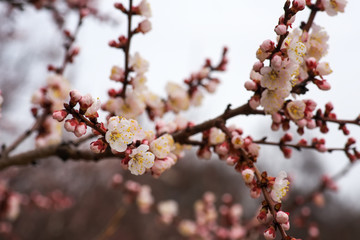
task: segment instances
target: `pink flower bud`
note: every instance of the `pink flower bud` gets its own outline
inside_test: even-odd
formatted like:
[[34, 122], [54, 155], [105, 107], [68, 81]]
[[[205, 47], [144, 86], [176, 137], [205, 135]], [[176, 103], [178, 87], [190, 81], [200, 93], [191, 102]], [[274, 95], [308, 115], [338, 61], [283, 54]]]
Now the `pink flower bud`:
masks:
[[71, 119], [69, 119], [65, 121], [64, 127], [66, 131], [70, 132], [74, 132], [76, 127], [79, 123], [77, 119], [73, 118]]
[[68, 113], [66, 110], [57, 110], [59, 111], [54, 111], [52, 115], [53, 118], [60, 122], [61, 122], [67, 117]]
[[271, 126], [271, 130], [276, 131], [278, 131], [280, 128], [280, 124], [273, 122]]
[[285, 147], [284, 147], [281, 149], [284, 155], [284, 157], [288, 159], [291, 158], [292, 154], [292, 149]]
[[146, 19], [146, 20], [143, 21], [139, 23], [138, 27], [138, 31], [139, 31], [144, 34], [148, 32], [152, 29], [152, 26], [150, 21]]
[[226, 164], [230, 166], [233, 166], [238, 162], [239, 158], [235, 156], [228, 156], [226, 159]]
[[295, 123], [300, 127], [305, 127], [307, 123], [307, 120], [305, 119], [300, 119], [302, 120], [299, 120]]
[[97, 139], [99, 140], [90, 143], [90, 150], [94, 152], [95, 153], [101, 153], [105, 152], [106, 148], [107, 148], [107, 144], [101, 139]]
[[325, 90], [326, 91], [331, 89], [331, 85], [325, 80], [316, 80], [314, 81], [318, 88], [322, 90]]
[[282, 59], [279, 55], [275, 55], [271, 60], [271, 66], [275, 69], [280, 69], [282, 64]]
[[309, 129], [313, 129], [316, 128], [316, 122], [313, 120], [309, 120], [307, 123], [306, 127]]
[[216, 90], [220, 82], [218, 79], [212, 79], [212, 80], [208, 82], [209, 83], [205, 85], [206, 90], [210, 93], [214, 93]]
[[86, 111], [94, 102], [94, 100], [90, 94], [87, 94], [83, 96], [82, 97], [79, 101], [80, 107], [81, 110]]
[[317, 66], [317, 60], [313, 57], [309, 57], [311, 58], [306, 59], [306, 65], [308, 68], [308, 69], [312, 70], [310, 69], [315, 69]]
[[320, 152], [326, 152], [327, 150], [327, 149], [324, 144], [318, 144], [320, 145], [316, 145], [316, 149]]
[[230, 147], [228, 142], [223, 142], [223, 143], [216, 145], [215, 150], [216, 153], [220, 155], [224, 155], [228, 154]]
[[254, 63], [253, 68], [254, 71], [259, 72], [262, 67], [264, 66], [263, 62], [259, 61], [258, 61]]
[[86, 133], [87, 127], [85, 123], [83, 122], [79, 123], [75, 128], [74, 133], [76, 137], [80, 137], [84, 135]]
[[267, 211], [262, 209], [257, 216], [258, 221], [263, 224], [265, 224], [267, 221]]
[[273, 50], [275, 47], [275, 43], [269, 39], [265, 40], [260, 46], [261, 50], [263, 50], [265, 52], [269, 52], [273, 51]]
[[303, 146], [307, 146], [307, 140], [305, 139], [301, 139], [298, 143], [298, 145]]
[[286, 133], [282, 138], [282, 140], [286, 142], [291, 141], [292, 141], [293, 137], [291, 133]]
[[281, 224], [282, 228], [286, 231], [288, 231], [290, 228], [290, 223], [288, 220], [288, 222]]
[[276, 113], [272, 114], [272, 119], [274, 123], [281, 123], [282, 119], [282, 117], [279, 113]]
[[112, 187], [116, 187], [121, 185], [123, 182], [123, 178], [121, 174], [117, 173], [118, 174], [114, 174], [112, 178], [112, 184], [111, 182]]
[[245, 88], [249, 91], [256, 91], [258, 89], [257, 84], [253, 81], [246, 81], [244, 87], [245, 85]]
[[286, 223], [289, 221], [289, 217], [288, 214], [282, 211], [278, 211], [276, 215], [276, 221], [281, 224]]
[[258, 144], [254, 143], [250, 144], [247, 148], [250, 155], [251, 154], [253, 157], [257, 157], [259, 154], [260, 146]]
[[280, 24], [276, 26], [274, 30], [275, 31], [277, 35], [282, 35], [286, 34], [287, 30], [287, 28], [284, 24]]
[[331, 103], [333, 102], [330, 102], [326, 103], [325, 107], [326, 111], [324, 112], [331, 112], [334, 108], [333, 104]]
[[198, 157], [203, 159], [210, 160], [211, 158], [211, 154], [212, 154], [209, 147], [202, 147], [204, 148], [200, 148], [197, 152]]
[[249, 104], [252, 109], [256, 109], [260, 104], [260, 98], [258, 96], [254, 96], [249, 100]]
[[78, 103], [82, 97], [82, 96], [78, 90], [72, 90], [72, 92], [71, 90], [69, 94], [70, 96], [70, 101], [73, 106], [77, 104], [75, 103]]
[[296, 9], [298, 11], [300, 11], [304, 9], [306, 5], [306, 1], [304, 0], [293, 0], [292, 5], [292, 7]]
[[252, 198], [256, 199], [260, 197], [261, 193], [261, 189], [257, 187], [253, 187], [250, 192], [250, 194], [251, 198]]
[[315, 225], [313, 225], [309, 227], [308, 232], [309, 236], [314, 239], [317, 239], [319, 237], [320, 233], [319, 228]]
[[273, 226], [269, 227], [264, 233], [264, 236], [266, 240], [271, 240], [275, 239], [276, 235], [276, 232]]

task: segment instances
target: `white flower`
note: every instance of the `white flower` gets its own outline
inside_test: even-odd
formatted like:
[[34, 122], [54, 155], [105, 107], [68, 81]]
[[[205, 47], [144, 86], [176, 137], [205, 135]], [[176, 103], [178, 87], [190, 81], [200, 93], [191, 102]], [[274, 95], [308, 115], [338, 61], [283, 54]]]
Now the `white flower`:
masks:
[[293, 101], [289, 102], [286, 106], [287, 111], [292, 119], [296, 121], [304, 118], [304, 114], [306, 105], [303, 101], [297, 100], [298, 101]]
[[303, 62], [305, 54], [306, 54], [306, 48], [305, 44], [300, 41], [300, 37], [296, 37], [298, 38], [293, 39], [290, 44], [287, 50], [288, 55], [290, 59], [298, 64], [300, 64]]
[[117, 66], [113, 66], [111, 70], [111, 74], [109, 78], [114, 81], [118, 81], [118, 82], [122, 80], [124, 77], [124, 70], [121, 68]]
[[109, 101], [106, 105], [108, 112], [110, 109], [114, 110], [115, 115], [122, 116], [126, 118], [135, 118], [137, 117], [144, 112], [146, 106], [144, 100], [145, 102], [144, 96], [141, 92], [137, 91], [128, 91], [127, 90], [125, 99], [124, 99], [120, 97], [115, 98], [112, 102], [110, 99]]
[[181, 220], [181, 221], [178, 226], [178, 230], [182, 236], [189, 237], [195, 234], [197, 228], [196, 223], [190, 220]]
[[264, 51], [260, 48], [259, 48], [256, 53], [256, 55], [257, 59], [258, 59], [262, 62], [266, 60], [271, 54], [271, 52], [266, 52]]
[[129, 65], [132, 67], [137, 74], [142, 74], [148, 71], [149, 64], [146, 60], [142, 58], [138, 52], [137, 51], [133, 57], [130, 57]]
[[174, 141], [171, 135], [167, 134], [165, 134], [151, 142], [150, 147], [151, 152], [153, 152], [157, 158], [161, 159], [166, 157], [170, 152], [173, 148], [174, 144]]
[[160, 212], [161, 218], [161, 219], [164, 223], [169, 224], [171, 223], [173, 218], [178, 215], [178, 205], [176, 201], [172, 200], [169, 200], [160, 202], [159, 203], [157, 207], [159, 214]]
[[203, 93], [199, 90], [195, 90], [192, 94], [191, 96], [191, 100], [190, 100], [192, 105], [196, 106], [200, 106], [202, 102], [203, 97], [204, 97]]
[[151, 112], [151, 114], [155, 117], [162, 117], [165, 111], [165, 104], [163, 100], [157, 95], [153, 93], [148, 90], [147, 90], [143, 92], [145, 100], [146, 105], [150, 108]]
[[327, 54], [328, 46], [327, 42], [329, 38], [329, 37], [326, 32], [323, 28], [315, 24], [313, 24], [311, 29], [312, 29], [307, 41], [306, 44], [308, 50], [307, 53], [307, 57], [313, 57], [318, 61], [325, 55]]
[[12, 193], [8, 198], [7, 202], [6, 217], [10, 220], [12, 221], [16, 219], [18, 216], [20, 212], [21, 198], [22, 197], [18, 194]]
[[209, 138], [209, 143], [212, 145], [214, 145], [222, 143], [225, 141], [225, 133], [223, 133], [220, 129], [213, 127], [210, 129]]
[[322, 3], [324, 7], [326, 12], [329, 16], [333, 16], [337, 15], [338, 12], [342, 12], [343, 14], [346, 4], [347, 4], [347, 0], [322, 0]]
[[131, 119], [129, 120], [117, 116], [115, 117], [111, 117], [108, 122], [108, 130], [105, 136], [106, 141], [108, 142], [111, 148], [119, 152], [123, 152], [127, 149], [127, 145], [132, 143], [134, 141], [142, 139], [145, 135], [142, 129], [138, 124], [136, 120]]
[[152, 28], [151, 22], [148, 20], [147, 19], [143, 20], [143, 21], [139, 23], [139, 28], [140, 32], [142, 32], [144, 34], [150, 31]]
[[99, 98], [97, 98], [96, 101], [94, 101], [90, 107], [86, 110], [85, 115], [87, 117], [98, 117], [98, 113], [97, 112], [100, 108], [101, 107], [101, 103]]
[[153, 177], [157, 178], [165, 171], [169, 169], [176, 163], [176, 159], [169, 157], [165, 157], [164, 159], [156, 160], [155, 161], [153, 167], [151, 168], [153, 176]]
[[130, 172], [135, 175], [142, 175], [145, 171], [145, 170], [150, 168], [154, 165], [154, 161], [155, 157], [153, 153], [146, 151], [150, 148], [149, 147], [148, 145], [142, 144], [137, 148], [132, 150], [132, 153], [129, 155], [131, 159], [128, 163]]
[[284, 102], [284, 98], [286, 97], [290, 94], [291, 84], [288, 89], [284, 89], [270, 90], [266, 89], [262, 94], [262, 96], [260, 102], [263, 107], [264, 107], [264, 111], [269, 114], [272, 114], [278, 111], [282, 108]]
[[143, 213], [148, 213], [150, 209], [150, 208], [154, 202], [154, 199], [152, 195], [151, 194], [151, 189], [148, 185], [144, 185], [142, 186], [141, 187], [139, 193], [136, 200], [140, 211]]
[[188, 109], [190, 104], [190, 100], [187, 91], [179, 85], [175, 83], [172, 82], [168, 82], [166, 86], [166, 91], [168, 95], [169, 100], [168, 103], [170, 108], [176, 113], [177, 113], [182, 110], [186, 110]]
[[330, 74], [332, 73], [332, 69], [330, 67], [328, 62], [322, 62], [318, 64], [316, 68], [316, 72], [317, 70], [318, 72], [321, 76], [325, 76]]
[[145, 85], [147, 81], [147, 79], [145, 75], [141, 74], [137, 74], [133, 80], [132, 79], [132, 84], [134, 88], [135, 89], [144, 90], [146, 89], [146, 85]]
[[243, 179], [246, 182], [244, 183], [248, 183], [248, 184], [252, 182], [254, 178], [254, 171], [251, 169], [248, 168], [246, 169], [241, 172]]
[[270, 67], [264, 67], [261, 69], [261, 73], [263, 76], [261, 79], [261, 86], [270, 90], [280, 89], [284, 88], [288, 88], [288, 86], [290, 83], [290, 75], [287, 71], [283, 70], [278, 70], [280, 71], [275, 70]]
[[139, 7], [140, 15], [141, 15], [147, 18], [149, 18], [153, 15], [152, 14], [151, 10], [150, 5], [146, 0], [142, 0], [140, 4], [139, 3]]
[[51, 101], [52, 105], [52, 111], [58, 110], [62, 108], [63, 108], [63, 101], [69, 96], [70, 86], [69, 82], [61, 75], [55, 74], [57, 75], [52, 75], [47, 78], [47, 88], [46, 95], [47, 99]]
[[287, 175], [285, 171], [281, 171], [276, 178], [270, 194], [272, 198], [275, 202], [281, 202], [281, 198], [285, 196], [289, 188], [288, 185], [289, 185], [289, 181], [285, 178], [287, 178]]

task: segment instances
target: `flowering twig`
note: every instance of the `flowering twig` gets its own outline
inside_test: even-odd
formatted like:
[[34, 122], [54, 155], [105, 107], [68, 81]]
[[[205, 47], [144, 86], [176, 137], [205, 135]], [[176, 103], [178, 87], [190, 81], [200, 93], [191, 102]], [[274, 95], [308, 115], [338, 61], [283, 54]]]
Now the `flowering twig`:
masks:
[[305, 25], [301, 26], [301, 27], [304, 32], [309, 32], [310, 29], [312, 25], [315, 18], [317, 12], [320, 10], [318, 6], [321, 2], [321, 0], [317, 0], [315, 4], [310, 5], [309, 7], [311, 10], [311, 12], [308, 19], [306, 25], [304, 22], [303, 24]]
[[127, 39], [124, 51], [125, 53], [125, 68], [124, 66], [125, 71], [124, 76], [123, 89], [121, 93], [121, 97], [124, 98], [125, 98], [126, 94], [126, 89], [129, 82], [128, 77], [130, 70], [129, 65], [130, 49], [130, 45], [133, 34], [132, 31], [132, 9], [133, 1], [131, 0], [129, 0], [129, 9], [126, 14], [127, 14], [128, 22], [128, 26]]
[[[282, 238], [283, 239], [287, 239], [287, 235], [285, 231], [281, 225], [275, 220], [277, 215], [275, 208], [275, 204], [266, 188], [267, 187], [262, 186], [261, 188], [264, 198], [268, 205], [272, 216], [273, 216], [275, 225], [277, 226], [281, 234]], [[259, 184], [261, 183], [262, 177], [260, 172], [254, 164], [253, 163], [254, 172]]]
[[38, 148], [33, 150], [11, 156], [0, 161], [0, 170], [4, 169], [8, 167], [13, 166], [27, 165], [32, 163], [38, 160], [49, 157], [56, 156], [65, 161], [69, 159], [76, 161], [96, 161], [109, 158], [114, 158], [114, 156], [111, 152], [107, 152], [100, 154], [96, 154], [89, 150], [81, 150], [73, 148], [68, 145], [64, 144], [55, 145]]

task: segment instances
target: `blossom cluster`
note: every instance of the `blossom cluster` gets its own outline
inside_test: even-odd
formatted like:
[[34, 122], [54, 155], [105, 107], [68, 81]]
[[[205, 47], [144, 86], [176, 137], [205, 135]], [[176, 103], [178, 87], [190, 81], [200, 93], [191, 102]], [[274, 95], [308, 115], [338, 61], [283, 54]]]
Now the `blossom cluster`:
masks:
[[[275, 27], [275, 31], [278, 36], [278, 42], [277, 44], [270, 40], [265, 40], [260, 46], [256, 54], [259, 61], [255, 63], [250, 75], [250, 81], [245, 82], [245, 89], [255, 92], [249, 103], [251, 107], [256, 108], [261, 105], [264, 109], [265, 113], [272, 114], [273, 118], [272, 130], [277, 130], [282, 123], [284, 130], [288, 129], [288, 121], [294, 121], [299, 127], [299, 132], [303, 132], [303, 128], [306, 127], [311, 129], [315, 127], [315, 123], [312, 119], [313, 116], [311, 112], [315, 110], [316, 104], [313, 100], [287, 100], [291, 93], [298, 95], [304, 94], [308, 90], [306, 86], [310, 81], [322, 90], [329, 90], [330, 86], [325, 77], [332, 72], [331, 68], [327, 62], [321, 62], [322, 57], [326, 55], [328, 48], [328, 34], [319, 26], [313, 23], [310, 30], [305, 30], [295, 29], [289, 33], [288, 28], [294, 22], [296, 13], [305, 8], [305, 1], [293, 1], [292, 7], [287, 10], [284, 15], [279, 18], [279, 24]], [[321, 5], [317, 7], [328, 12], [335, 9], [342, 12], [345, 5], [346, 1], [322, 1]], [[269, 60], [269, 66], [265, 66], [265, 60]]]
[[[152, 210], [154, 210], [153, 206], [156, 204], [154, 197], [153, 197], [151, 189], [149, 185], [142, 185], [136, 182], [131, 180], [123, 181], [123, 177], [118, 173], [113, 176], [112, 180], [112, 184], [113, 188], [122, 190], [123, 196], [123, 201], [128, 204], [135, 203], [138, 207], [139, 211], [144, 214], [148, 213]], [[165, 224], [171, 224], [176, 216], [178, 215], [178, 205], [176, 201], [172, 200], [165, 200], [157, 203], [157, 211], [159, 215], [159, 219]]]
[[33, 93], [31, 101], [34, 105], [32, 109], [31, 109], [34, 116], [39, 118], [43, 121], [41, 121], [37, 137], [35, 143], [37, 147], [46, 146], [59, 143], [61, 141], [62, 125], [52, 119], [50, 114], [54, 111], [62, 108], [63, 102], [68, 96], [70, 89], [70, 85], [68, 81], [61, 75], [57, 74], [53, 74], [48, 77], [46, 86], [42, 87]]
[[191, 239], [211, 239], [215, 238], [220, 239], [242, 239], [247, 235], [248, 229], [243, 224], [241, 220], [243, 213], [242, 205], [234, 203], [232, 196], [229, 194], [224, 194], [222, 197], [222, 202], [218, 209], [216, 206], [216, 196], [211, 192], [205, 192], [201, 200], [194, 202], [195, 220], [185, 219], [181, 220], [177, 227], [180, 234]]

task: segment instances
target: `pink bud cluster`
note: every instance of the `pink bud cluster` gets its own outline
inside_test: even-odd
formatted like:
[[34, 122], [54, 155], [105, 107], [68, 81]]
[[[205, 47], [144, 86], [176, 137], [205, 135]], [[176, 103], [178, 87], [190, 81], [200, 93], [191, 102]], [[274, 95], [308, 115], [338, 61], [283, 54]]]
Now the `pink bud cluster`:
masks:
[[[332, 120], [336, 120], [337, 118], [336, 114], [334, 113], [333, 112], [334, 107], [332, 103], [330, 102], [325, 105], [325, 109], [324, 112], [320, 109], [317, 110], [315, 117], [316, 121], [316, 125], [319, 127], [321, 132], [323, 133], [327, 133], [329, 130], [326, 119]], [[339, 129], [343, 131], [344, 135], [348, 135], [351, 133], [350, 132], [346, 126], [345, 124], [340, 124], [339, 127]]]
[[[87, 128], [88, 125], [92, 126], [98, 125], [99, 129], [103, 129], [100, 124], [97, 123], [98, 114], [97, 112], [100, 107], [100, 100], [95, 101], [90, 94], [82, 95], [76, 90], [72, 90], [70, 93], [70, 100], [68, 104], [64, 104], [65, 109], [59, 110], [53, 112], [53, 118], [60, 122], [64, 121], [70, 112], [73, 116], [73, 118], [66, 120], [64, 126], [65, 130], [69, 132], [73, 132], [76, 137], [80, 137], [86, 134]], [[79, 103], [79, 109], [75, 111], [74, 107]]]
[[69, 208], [74, 205], [74, 200], [68, 196], [64, 194], [61, 190], [55, 190], [46, 195], [42, 194], [38, 192], [32, 192], [27, 200], [24, 204], [27, 205], [32, 205], [37, 207], [41, 209], [61, 211]]
[[198, 72], [191, 74], [190, 78], [183, 80], [188, 86], [188, 93], [192, 102], [194, 102], [194, 106], [199, 105], [196, 100], [198, 98], [202, 95], [199, 88], [201, 87], [205, 88], [206, 91], [210, 93], [214, 93], [220, 81], [219, 79], [210, 76], [211, 73], [217, 71], [225, 71], [228, 61], [226, 56], [228, 49], [225, 47], [223, 50], [222, 57], [221, 61], [215, 66], [213, 66], [211, 60], [207, 59], [202, 69]]
[[[132, 9], [129, 10], [125, 8], [125, 6], [121, 3], [115, 3], [114, 6], [117, 10], [118, 9], [124, 13], [124, 14], [132, 16], [137, 15], [145, 17], [145, 19], [139, 23], [137, 27], [133, 30], [131, 34], [133, 35], [137, 33], [141, 33], [145, 34], [149, 32], [152, 28], [151, 22], [148, 20], [151, 16], [152, 15], [150, 5], [146, 0], [142, 0], [138, 6], [132, 6]], [[116, 40], [112, 40], [109, 42], [109, 46], [116, 48], [122, 49], [125, 51], [128, 43], [128, 39], [124, 36], [120, 36], [116, 42]]]
[[194, 204], [195, 216], [195, 220], [185, 219], [181, 220], [178, 225], [178, 232], [185, 237], [197, 239], [212, 239], [214, 235], [217, 239], [241, 239], [247, 235], [247, 229], [241, 222], [243, 210], [241, 205], [233, 203], [233, 197], [229, 194], [224, 194], [222, 197], [222, 202], [218, 209], [216, 206], [216, 198], [214, 194], [210, 192], [206, 192], [201, 200], [199, 200]]
[[[114, 189], [118, 189], [122, 191], [123, 195], [123, 201], [128, 204], [136, 204], [141, 214], [147, 214], [152, 211], [155, 204], [155, 198], [153, 197], [151, 187], [147, 185], [142, 185], [132, 180], [128, 180], [124, 182], [121, 174], [118, 173], [113, 176], [112, 180], [111, 185]], [[178, 213], [178, 205], [176, 201], [172, 200], [166, 200], [158, 203], [157, 206], [157, 212], [158, 210], [160, 220], [165, 224], [171, 224]]]

